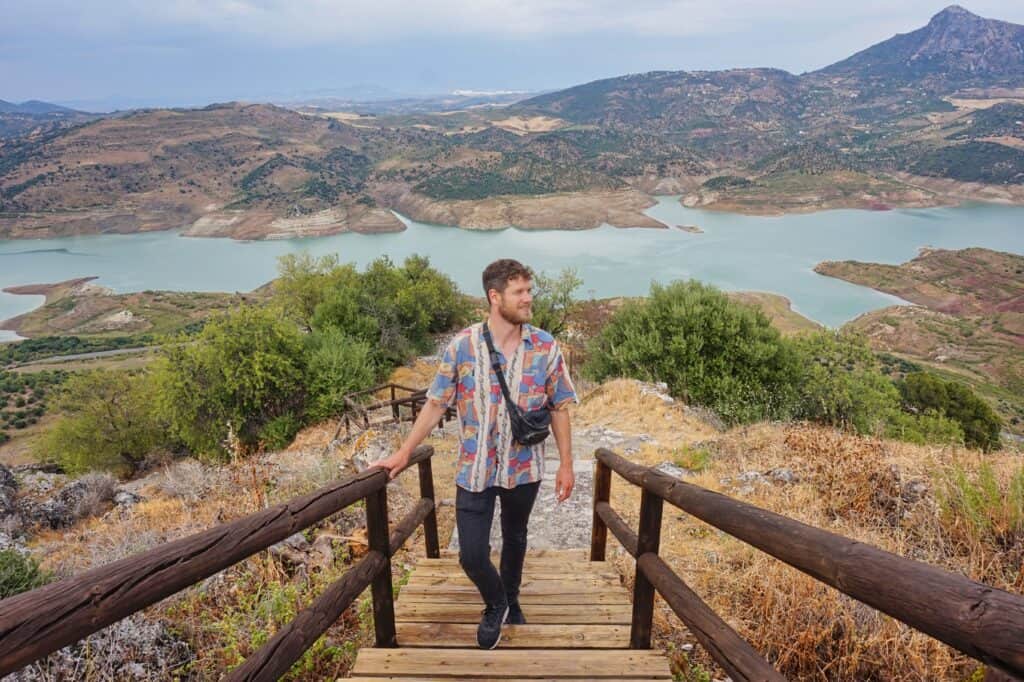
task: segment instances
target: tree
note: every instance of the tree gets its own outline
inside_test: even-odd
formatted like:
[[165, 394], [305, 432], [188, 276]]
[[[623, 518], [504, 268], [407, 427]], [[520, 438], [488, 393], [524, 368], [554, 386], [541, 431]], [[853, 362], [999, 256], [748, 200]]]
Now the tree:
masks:
[[273, 299], [282, 314], [307, 330], [311, 329], [311, 323], [316, 308], [327, 296], [329, 291], [353, 285], [358, 282], [359, 274], [353, 265], [340, 265], [335, 253], [316, 258], [305, 252], [297, 254], [285, 254], [278, 259], [278, 277], [273, 284]]
[[892, 382], [883, 374], [874, 355], [863, 338], [830, 329], [799, 336], [792, 342], [801, 360], [800, 403], [797, 416], [810, 420], [850, 429], [862, 434], [880, 435], [900, 408], [899, 394]]
[[622, 376], [667, 383], [671, 393], [689, 402], [712, 408], [731, 424], [767, 418], [786, 418], [794, 410], [796, 398], [795, 386], [799, 375], [796, 354], [760, 310], [733, 301], [720, 291], [695, 281], [679, 281], [666, 286], [653, 284], [649, 299], [628, 303], [617, 311], [590, 345], [584, 373], [596, 380]]
[[332, 326], [349, 337], [369, 344], [372, 349], [375, 363], [382, 372], [407, 360], [411, 354], [428, 352], [432, 347], [434, 335], [448, 330], [465, 320], [468, 314], [468, 304], [451, 279], [429, 266], [429, 260], [419, 256], [410, 256], [401, 267], [396, 266], [386, 257], [377, 258], [360, 274], [338, 278], [325, 289], [312, 317], [312, 328], [320, 331]]
[[923, 372], [916, 372], [907, 375], [898, 387], [905, 406], [915, 412], [935, 412], [959, 423], [963, 431], [965, 445], [975, 447], [987, 452], [1000, 447], [1001, 420], [991, 407], [968, 387], [957, 382], [945, 380], [934, 374]]
[[72, 374], [66, 381], [56, 402], [56, 408], [63, 413], [59, 421], [40, 438], [35, 447], [39, 458], [44, 460], [56, 458], [69, 472], [80, 473], [95, 469], [112, 470], [131, 475], [149, 452], [163, 441], [164, 426], [154, 409], [155, 390], [151, 374], [98, 370], [92, 372]]
[[575, 268], [564, 268], [556, 278], [538, 272], [534, 278], [533, 317], [531, 323], [557, 336], [565, 331], [569, 320], [577, 305], [574, 293], [584, 283]]
[[243, 307], [211, 319], [193, 343], [184, 342], [164, 347], [156, 372], [159, 389], [159, 405], [174, 434], [196, 454], [222, 457], [229, 453], [225, 444], [230, 429], [244, 446], [253, 447], [260, 441], [262, 429], [275, 420], [298, 425], [304, 405], [306, 369], [302, 335], [293, 323], [279, 318], [273, 311], [252, 306]]

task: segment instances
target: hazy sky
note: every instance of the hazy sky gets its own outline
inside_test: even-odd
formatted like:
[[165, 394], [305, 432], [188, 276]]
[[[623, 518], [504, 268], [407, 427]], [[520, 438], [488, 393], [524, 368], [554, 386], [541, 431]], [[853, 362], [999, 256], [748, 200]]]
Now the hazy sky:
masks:
[[[189, 105], [234, 99], [281, 100], [369, 85], [404, 94], [442, 93], [456, 89], [497, 90], [535, 90], [559, 88], [609, 76], [660, 69], [716, 69], [745, 66], [774, 66], [798, 73], [819, 68], [884, 39], [922, 26], [945, 2], [864, 0], [836, 3], [808, 0], [749, 1], [745, 0], [367, 0], [0, 0], [0, 100], [40, 99], [86, 106]], [[981, 15], [1024, 24], [1024, 0], [981, 1], [963, 5]]]

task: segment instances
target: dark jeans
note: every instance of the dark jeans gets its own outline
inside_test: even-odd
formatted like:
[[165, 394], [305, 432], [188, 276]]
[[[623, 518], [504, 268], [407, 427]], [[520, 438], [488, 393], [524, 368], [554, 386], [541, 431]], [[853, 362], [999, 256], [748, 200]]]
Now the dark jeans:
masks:
[[[541, 482], [537, 482], [508, 489], [494, 486], [476, 494], [457, 486], [456, 503], [456, 518], [460, 550], [460, 564], [478, 589], [485, 603], [492, 606], [498, 605], [505, 599], [512, 601], [518, 598], [527, 543], [527, 525]], [[495, 505], [495, 499], [501, 497], [502, 548], [500, 562], [500, 575], [491, 561], [489, 540]]]

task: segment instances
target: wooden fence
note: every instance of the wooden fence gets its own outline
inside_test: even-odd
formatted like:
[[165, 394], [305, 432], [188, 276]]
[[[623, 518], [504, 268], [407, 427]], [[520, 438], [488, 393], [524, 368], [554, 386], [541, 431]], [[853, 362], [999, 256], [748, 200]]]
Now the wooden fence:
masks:
[[[346, 410], [342, 418], [347, 436], [351, 436], [353, 420], [368, 430], [373, 424], [368, 413], [378, 409], [391, 408], [391, 418], [385, 421], [393, 423], [404, 421], [414, 421], [426, 400], [426, 389], [416, 389], [393, 383], [389, 383], [349, 394], [345, 396]], [[382, 391], [390, 391], [390, 399], [364, 404], [358, 402], [360, 397], [376, 394]], [[441, 427], [446, 421], [457, 417], [454, 408], [448, 408], [437, 426]], [[409, 408], [408, 414], [402, 414], [401, 407]], [[398, 396], [398, 391], [404, 391], [406, 395]]]
[[431, 464], [432, 447], [420, 446], [409, 461], [419, 467], [420, 501], [389, 533], [386, 493], [388, 474], [376, 467], [332, 484], [314, 492], [217, 527], [10, 598], [0, 601], [0, 673], [1, 677], [155, 603], [226, 568], [322, 520], [359, 500], [365, 500], [369, 552], [268, 642], [225, 677], [229, 680], [278, 680], [339, 617], [366, 587], [371, 586], [377, 647], [394, 647], [396, 642], [390, 558], [421, 523], [424, 527], [427, 557], [440, 557]]
[[[608, 530], [637, 561], [634, 589], [631, 647], [650, 648], [654, 592], [658, 592], [704, 647], [733, 680], [784, 680], [769, 664], [682, 581], [658, 555], [663, 503], [667, 502], [864, 603], [967, 654], [988, 666], [985, 680], [1004, 680], [1024, 676], [1024, 596], [1000, 590], [918, 561], [911, 560], [799, 522], [691, 484], [627, 460], [604, 448], [596, 452], [591, 560], [604, 560]], [[638, 533], [634, 533], [609, 504], [612, 470], [642, 490]]]

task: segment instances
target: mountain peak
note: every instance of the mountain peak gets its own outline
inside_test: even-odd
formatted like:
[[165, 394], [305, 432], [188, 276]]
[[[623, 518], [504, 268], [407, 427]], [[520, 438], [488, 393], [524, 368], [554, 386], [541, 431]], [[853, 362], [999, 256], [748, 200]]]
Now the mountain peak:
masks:
[[932, 17], [931, 22], [945, 18], [951, 18], [955, 17], [960, 18], [967, 17], [976, 18], [980, 18], [979, 16], [958, 5], [950, 5], [945, 8]]
[[955, 84], [959, 87], [974, 85], [976, 80], [991, 85], [1024, 86], [1024, 26], [981, 17], [957, 5], [951, 5], [934, 15], [926, 26], [905, 34], [899, 34], [820, 71], [827, 76], [865, 77], [896, 85], [918, 83], [934, 90], [948, 90]]
[[934, 31], [957, 30], [963, 29], [968, 30], [991, 23], [1003, 23], [986, 19], [965, 9], [958, 5], [950, 5], [933, 16], [926, 27], [920, 30]]

